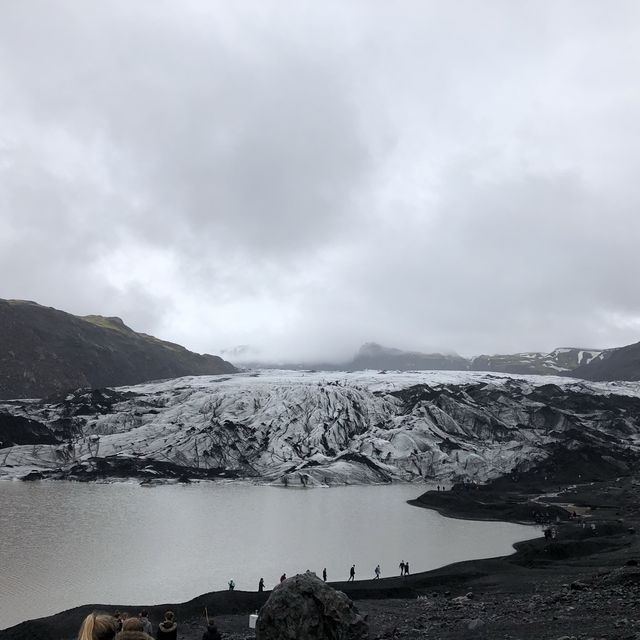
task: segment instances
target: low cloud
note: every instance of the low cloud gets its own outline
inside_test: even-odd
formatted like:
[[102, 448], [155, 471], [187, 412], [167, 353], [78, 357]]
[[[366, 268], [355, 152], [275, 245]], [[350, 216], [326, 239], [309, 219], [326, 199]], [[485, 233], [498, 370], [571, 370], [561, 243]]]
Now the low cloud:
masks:
[[629, 81], [640, 61], [637, 4], [621, 3], [614, 14], [594, 2], [560, 6], [555, 3], [463, 3], [453, 8], [427, 3], [386, 4], [245, 3], [234, 9], [220, 3], [107, 3], [88, 11], [82, 2], [39, 3], [33, 0], [0, 8], [0, 124], [0, 296], [26, 298], [80, 314], [120, 315], [133, 327], [205, 352], [247, 343], [270, 359], [347, 358], [365, 340], [422, 350], [453, 349], [467, 355], [571, 346], [608, 347], [639, 340], [640, 294], [633, 278], [640, 265], [637, 251], [640, 148], [633, 143], [640, 128], [640, 100]]

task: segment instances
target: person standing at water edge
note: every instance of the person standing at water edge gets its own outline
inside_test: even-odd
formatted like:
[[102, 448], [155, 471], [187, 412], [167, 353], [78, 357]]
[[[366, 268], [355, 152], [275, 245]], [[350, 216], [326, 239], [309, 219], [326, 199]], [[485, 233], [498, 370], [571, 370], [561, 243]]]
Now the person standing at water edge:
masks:
[[375, 569], [375, 579], [379, 579], [380, 577], [381, 569], [379, 564], [378, 564]]
[[348, 580], [349, 581], [354, 581], [355, 577], [355, 565], [352, 565], [350, 569], [350, 576]]
[[323, 569], [322, 575], [323, 577], [323, 581], [326, 582], [327, 580], [327, 571], [326, 567], [324, 568]]
[[258, 588], [258, 592], [263, 592], [264, 590], [264, 578], [260, 578]]

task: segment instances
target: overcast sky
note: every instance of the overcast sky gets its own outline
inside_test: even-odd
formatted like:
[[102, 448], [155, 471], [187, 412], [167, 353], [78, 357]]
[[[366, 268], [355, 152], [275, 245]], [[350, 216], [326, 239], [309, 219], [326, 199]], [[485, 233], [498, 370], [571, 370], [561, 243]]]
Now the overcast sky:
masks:
[[0, 3], [0, 297], [29, 299], [77, 314], [118, 315], [132, 327], [207, 353], [247, 343], [267, 358], [347, 358], [364, 340], [419, 350], [448, 349], [465, 355], [551, 349], [557, 346], [610, 347], [640, 341], [640, 3], [545, 0], [365, 1], [117, 1], [5, 0]]

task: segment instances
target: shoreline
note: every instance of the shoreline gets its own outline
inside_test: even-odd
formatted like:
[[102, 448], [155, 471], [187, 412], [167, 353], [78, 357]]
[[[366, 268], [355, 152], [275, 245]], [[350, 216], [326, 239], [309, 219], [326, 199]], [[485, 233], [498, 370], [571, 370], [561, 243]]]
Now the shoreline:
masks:
[[[640, 523], [639, 508], [619, 516], [636, 502], [639, 492], [633, 476], [589, 484], [561, 486], [557, 495], [539, 498], [549, 487], [506, 482], [503, 478], [489, 485], [460, 487], [447, 491], [429, 491], [407, 502], [413, 506], [432, 509], [444, 516], [457, 519], [512, 522], [523, 524], [538, 524], [530, 518], [536, 509], [543, 510], [547, 521], [551, 520], [558, 531], [557, 539], [548, 544], [541, 535], [515, 544], [513, 553], [490, 558], [463, 561], [408, 576], [361, 580], [351, 583], [340, 581], [328, 583], [346, 594], [375, 619], [388, 609], [417, 605], [424, 600], [443, 602], [472, 592], [505, 593], [510, 597], [539, 591], [543, 588], [557, 588], [582, 576], [586, 569], [619, 567], [640, 554], [636, 537], [629, 531]], [[194, 629], [193, 634], [182, 635], [187, 640], [200, 638], [204, 607], [221, 622], [221, 629], [239, 633], [246, 625], [246, 616], [264, 604], [271, 592], [218, 591], [203, 594], [183, 603], [131, 607], [127, 605], [83, 605], [43, 618], [28, 620], [0, 631], [0, 640], [55, 640], [74, 637], [82, 619], [93, 609], [136, 612], [142, 608], [148, 609], [151, 619], [157, 621], [165, 610], [172, 609], [184, 624]], [[553, 502], [580, 504], [589, 512], [584, 520], [598, 524], [596, 531], [568, 518], [568, 511]], [[611, 495], [617, 485], [619, 496]]]
[[[265, 591], [262, 598], [257, 592], [236, 590], [231, 594], [226, 590], [203, 593], [183, 602], [164, 604], [140, 605], [106, 604], [82, 604], [39, 618], [31, 618], [0, 630], [0, 640], [6, 638], [23, 637], [20, 633], [25, 632], [24, 638], [32, 636], [36, 629], [50, 627], [64, 633], [77, 624], [78, 628], [83, 617], [93, 610], [112, 612], [116, 610], [132, 612], [142, 609], [148, 610], [151, 616], [161, 618], [161, 613], [170, 608], [175, 612], [182, 611], [191, 616], [195, 607], [203, 607], [202, 602], [209, 602], [209, 609], [223, 614], [237, 614], [239, 610], [253, 611], [263, 605], [272, 591]], [[429, 576], [440, 573], [448, 568], [473, 562], [513, 556], [517, 551], [517, 542], [511, 545], [511, 552], [503, 556], [494, 556], [486, 558], [463, 560], [426, 571], [418, 572], [405, 577], [389, 576], [378, 580], [368, 579], [350, 583], [346, 581], [329, 581], [330, 585], [348, 594], [352, 599], [415, 598], [417, 594], [416, 589], [430, 583]], [[424, 483], [424, 486], [410, 482], [395, 482], [391, 484], [413, 486], [418, 490], [429, 487], [434, 483]], [[192, 484], [209, 483], [237, 483], [228, 479], [197, 480]], [[417, 499], [405, 500], [406, 504], [423, 508], [427, 507]], [[135, 479], [118, 478], [108, 482], [137, 484]], [[487, 520], [483, 518], [456, 517], [461, 520]], [[39, 482], [60, 482], [65, 480], [44, 479]], [[265, 483], [259, 484], [264, 487], [285, 488]], [[247, 484], [257, 484], [252, 480], [247, 480]], [[370, 486], [354, 484], [346, 486]], [[176, 484], [175, 480], [165, 484]], [[326, 487], [304, 487], [313, 489]], [[15, 636], [14, 631], [21, 632]]]

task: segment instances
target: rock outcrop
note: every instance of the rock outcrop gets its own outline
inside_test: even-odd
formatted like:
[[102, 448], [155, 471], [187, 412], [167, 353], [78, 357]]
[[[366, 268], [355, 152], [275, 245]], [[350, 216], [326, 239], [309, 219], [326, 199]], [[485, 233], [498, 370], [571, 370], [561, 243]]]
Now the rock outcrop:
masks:
[[269, 599], [260, 611], [256, 627], [256, 640], [365, 640], [369, 638], [368, 625], [349, 598], [343, 593], [334, 589], [308, 571], [307, 573], [287, 579], [274, 589]]

